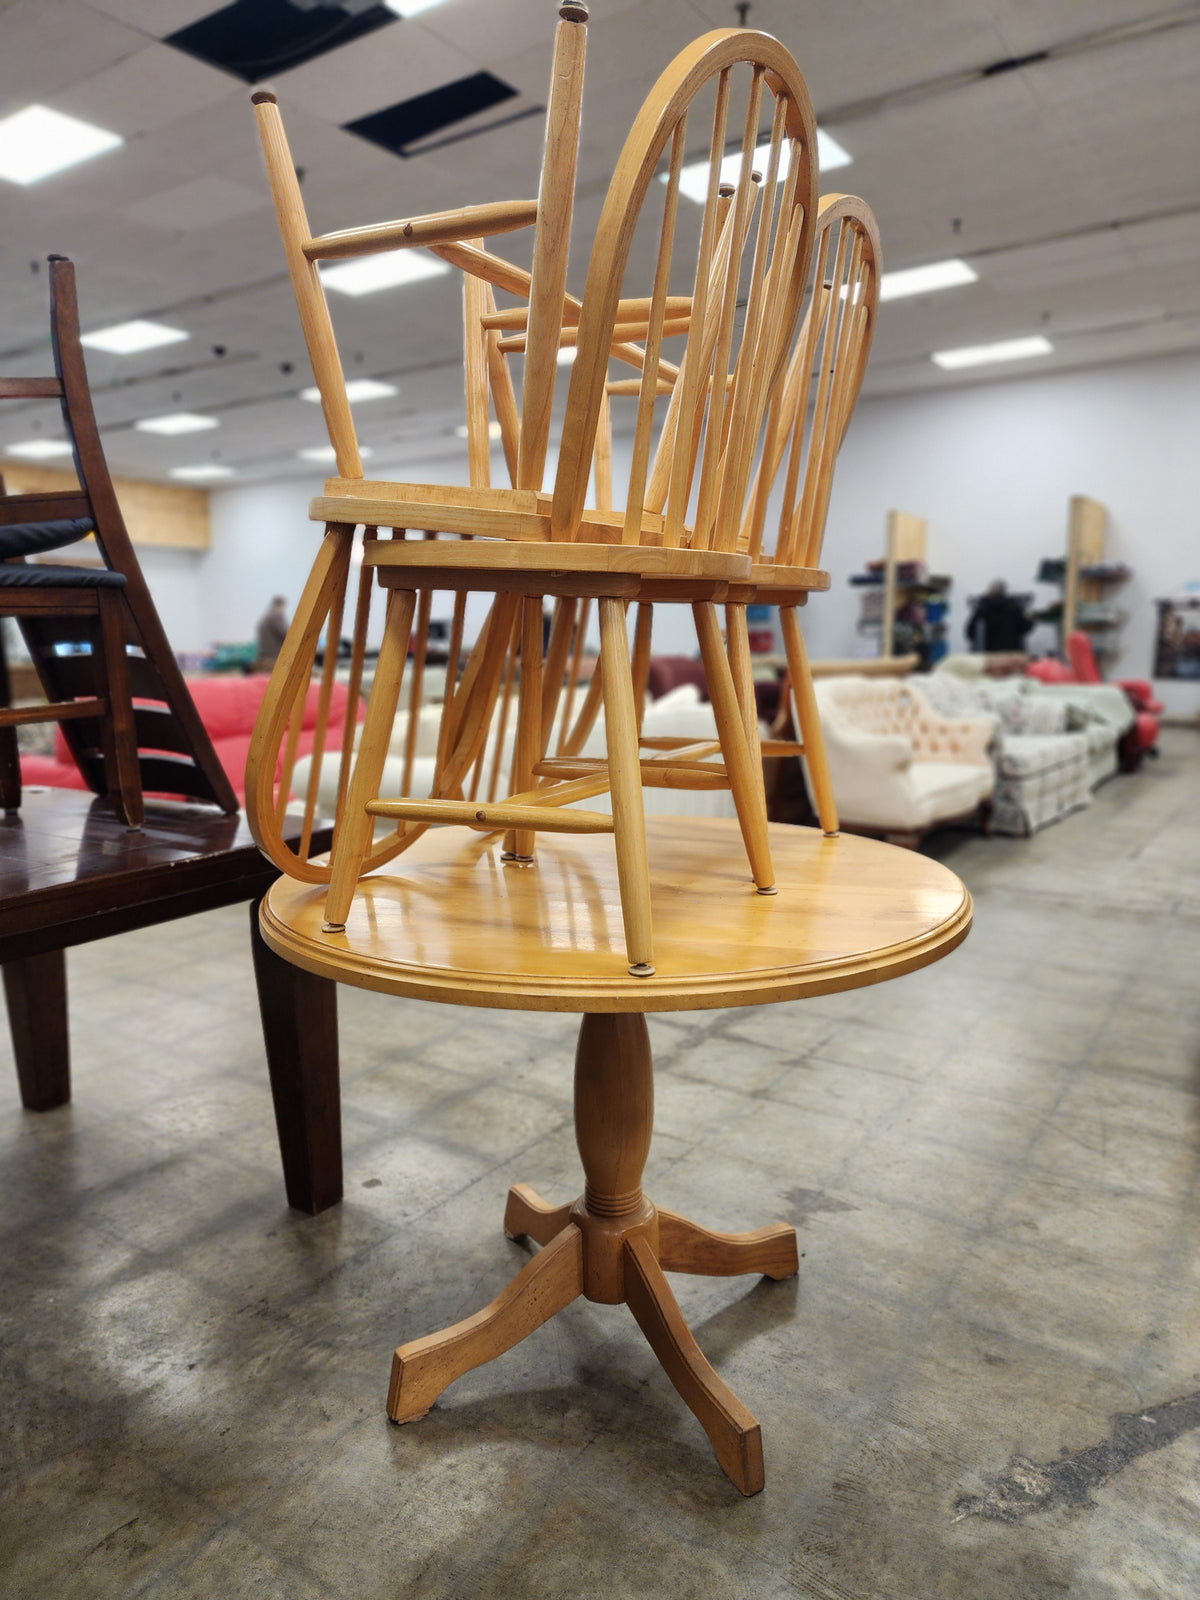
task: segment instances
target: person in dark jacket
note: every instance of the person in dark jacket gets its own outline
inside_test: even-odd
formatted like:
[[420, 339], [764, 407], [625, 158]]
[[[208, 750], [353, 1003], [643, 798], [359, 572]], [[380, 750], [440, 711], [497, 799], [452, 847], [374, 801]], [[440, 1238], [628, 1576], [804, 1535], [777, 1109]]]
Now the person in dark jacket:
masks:
[[1034, 623], [1023, 600], [1008, 593], [1004, 580], [995, 580], [983, 595], [978, 597], [965, 627], [965, 633], [972, 650], [990, 653], [1022, 651], [1024, 642]]

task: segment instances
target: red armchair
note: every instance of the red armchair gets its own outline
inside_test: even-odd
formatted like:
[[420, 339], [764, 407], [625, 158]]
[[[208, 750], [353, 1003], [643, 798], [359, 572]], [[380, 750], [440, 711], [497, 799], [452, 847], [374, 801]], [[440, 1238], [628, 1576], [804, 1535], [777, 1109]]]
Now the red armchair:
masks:
[[[1091, 639], [1084, 631], [1074, 631], [1067, 638], [1067, 651], [1076, 681], [1083, 683], [1098, 683], [1103, 681], [1098, 668]], [[1136, 711], [1147, 713], [1153, 716], [1161, 716], [1165, 706], [1157, 700], [1150, 682], [1143, 680], [1113, 680], [1126, 692]]]

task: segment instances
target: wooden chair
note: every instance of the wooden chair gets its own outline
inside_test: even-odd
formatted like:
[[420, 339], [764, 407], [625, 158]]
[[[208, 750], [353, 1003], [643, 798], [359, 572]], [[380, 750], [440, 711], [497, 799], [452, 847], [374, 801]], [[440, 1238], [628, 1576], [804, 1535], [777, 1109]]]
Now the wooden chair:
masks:
[[[16, 617], [49, 704], [14, 709], [9, 703], [7, 673], [0, 674], [0, 799], [7, 811], [20, 807], [20, 772], [15, 745], [15, 726], [47, 721], [59, 722], [73, 757], [92, 790], [108, 797], [127, 826], [140, 827], [144, 814], [143, 793], [148, 790], [213, 802], [229, 813], [237, 811], [238, 803], [194, 706], [151, 599], [116, 500], [95, 421], [80, 342], [73, 264], [64, 257], [50, 256], [50, 306], [55, 378], [0, 378], [0, 399], [59, 399], [79, 478], [78, 490], [0, 495], [0, 614]], [[84, 539], [91, 532], [104, 565], [87, 567], [27, 563], [24, 557], [44, 554]]]
[[[749, 658], [746, 602], [778, 604], [790, 679], [800, 723], [800, 743], [771, 741], [764, 754], [805, 756], [822, 830], [829, 835], [838, 832], [837, 812], [798, 612], [811, 591], [828, 587], [828, 574], [819, 569], [835, 462], [864, 378], [877, 316], [881, 254], [877, 225], [869, 205], [854, 196], [828, 195], [820, 200], [812, 293], [783, 384], [773, 404], [752, 497], [739, 542], [753, 559], [752, 584], [727, 606], [727, 633], [734, 662]], [[770, 499], [785, 461], [773, 551], [763, 548]]]
[[[334, 603], [354, 527], [437, 530], [460, 539], [368, 538], [363, 562], [390, 592], [384, 639], [358, 756], [338, 821], [330, 869], [307, 860], [293, 869], [308, 882], [330, 881], [325, 920], [330, 935], [343, 929], [359, 876], [398, 853], [435, 821], [505, 834], [509, 860], [529, 861], [536, 831], [614, 832], [630, 971], [654, 970], [641, 784], [731, 786], [756, 887], [774, 892], [761, 779], [748, 753], [746, 683], [731, 674], [714, 609], [732, 583], [750, 579], [750, 558], [737, 550], [754, 457], [799, 317], [815, 228], [815, 125], [800, 71], [779, 42], [747, 30], [717, 30], [681, 53], [655, 85], [625, 145], [600, 220], [582, 301], [565, 294], [566, 248], [582, 68], [582, 6], [566, 5], [559, 29], [538, 206], [481, 208], [310, 239], [272, 99], [255, 97], [297, 290], [342, 473], [312, 505], [336, 545], [310, 578], [312, 616]], [[516, 482], [509, 488], [374, 483], [362, 479], [327, 314], [312, 262], [332, 252], [331, 240], [369, 249], [425, 243], [467, 272], [468, 341], [474, 317], [482, 333], [467, 361], [468, 426], [480, 472], [488, 404], [494, 405]], [[378, 790], [419, 597], [431, 590], [491, 592], [494, 606], [444, 716], [441, 769], [433, 799], [379, 799]], [[722, 764], [707, 762], [711, 746], [642, 758], [624, 609], [630, 600], [692, 605], [718, 718]], [[607, 760], [546, 754], [580, 601], [598, 602], [602, 638], [598, 692], [604, 705]], [[516, 754], [509, 796], [497, 805], [467, 798], [462, 785], [486, 738], [515, 635], [520, 638]], [[603, 413], [612, 358], [638, 371], [638, 420], [623, 511], [603, 490]], [[247, 804], [267, 840], [280, 803], [267, 780], [308, 646], [297, 634], [296, 669], [277, 667], [278, 691], [252, 758]], [[698, 227], [680, 226], [679, 187], [690, 110], [705, 98], [709, 176]], [[576, 346], [553, 492], [542, 495], [558, 348]], [[536, 221], [532, 274], [524, 272], [469, 239]], [[719, 182], [732, 101], [741, 105], [739, 180], [729, 192]], [[546, 594], [563, 601], [544, 662], [541, 611]], [[760, 122], [770, 125], [765, 186], [752, 180]], [[505, 373], [505, 356], [525, 355], [520, 408]], [[612, 814], [576, 810], [572, 802], [611, 792]], [[527, 299], [527, 307], [492, 310], [496, 287]], [[650, 295], [625, 297], [627, 282], [645, 268]], [[398, 824], [387, 841], [372, 842], [378, 816]], [[599, 445], [597, 506], [584, 505]], [[686, 341], [677, 365], [662, 355], [665, 339]], [[655, 444], [655, 402], [669, 387], [670, 397]], [[667, 289], [686, 271], [692, 293], [672, 296]], [[666, 154], [666, 183], [653, 182]]]

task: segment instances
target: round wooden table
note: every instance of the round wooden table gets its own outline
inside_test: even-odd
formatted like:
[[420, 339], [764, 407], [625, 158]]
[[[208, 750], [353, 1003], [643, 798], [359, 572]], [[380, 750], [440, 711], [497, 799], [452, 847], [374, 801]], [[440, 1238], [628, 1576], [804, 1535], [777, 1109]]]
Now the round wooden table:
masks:
[[429, 831], [390, 867], [361, 883], [344, 931], [322, 931], [325, 889], [280, 878], [261, 904], [262, 937], [278, 955], [320, 976], [411, 997], [478, 1006], [583, 1012], [575, 1065], [575, 1122], [586, 1187], [574, 1205], [550, 1206], [522, 1183], [510, 1190], [503, 1225], [511, 1238], [533, 1238], [542, 1248], [494, 1302], [450, 1328], [400, 1346], [394, 1358], [387, 1412], [397, 1422], [416, 1420], [454, 1379], [509, 1348], [581, 1294], [597, 1302], [627, 1303], [674, 1384], [707, 1431], [720, 1464], [743, 1494], [756, 1493], [764, 1482], [760, 1424], [704, 1360], [663, 1273], [792, 1275], [799, 1269], [795, 1230], [783, 1223], [743, 1234], [717, 1234], [649, 1202], [640, 1186], [653, 1128], [653, 1074], [644, 1013], [766, 1003], [857, 987], [913, 971], [949, 953], [966, 937], [972, 917], [971, 895], [950, 870], [918, 854], [857, 836], [778, 826], [770, 829], [779, 893], [756, 893], [736, 822], [719, 819], [648, 817], [656, 971], [646, 978], [628, 974], [613, 844], [606, 835], [543, 834], [533, 866], [501, 862], [499, 839], [452, 829]]

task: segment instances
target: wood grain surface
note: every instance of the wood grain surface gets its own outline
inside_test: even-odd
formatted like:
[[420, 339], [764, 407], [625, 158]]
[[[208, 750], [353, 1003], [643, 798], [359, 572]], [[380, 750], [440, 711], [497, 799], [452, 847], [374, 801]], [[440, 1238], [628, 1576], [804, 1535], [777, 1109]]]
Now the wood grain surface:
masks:
[[769, 830], [779, 892], [771, 898], [756, 894], [736, 822], [727, 819], [648, 817], [646, 825], [655, 936], [655, 974], [640, 978], [628, 975], [613, 843], [603, 835], [542, 835], [533, 866], [502, 863], [499, 839], [432, 829], [395, 866], [363, 880], [341, 933], [323, 934], [324, 890], [283, 878], [263, 901], [262, 936], [276, 953], [319, 975], [363, 987], [445, 1002], [518, 1009], [605, 1012], [695, 1009], [786, 1000], [878, 982], [928, 964], [957, 947], [969, 929], [973, 906], [967, 889], [946, 867], [915, 853], [851, 834], [827, 839], [817, 830], [775, 825]]

